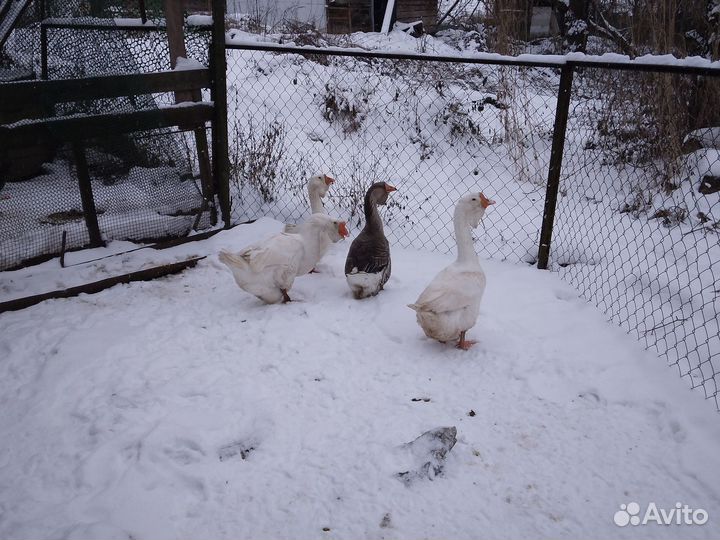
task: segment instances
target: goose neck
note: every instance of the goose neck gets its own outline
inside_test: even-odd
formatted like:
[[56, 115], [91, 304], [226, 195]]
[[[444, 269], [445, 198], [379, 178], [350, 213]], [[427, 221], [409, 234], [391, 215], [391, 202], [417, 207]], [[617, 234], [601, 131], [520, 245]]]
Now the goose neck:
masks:
[[324, 213], [324, 208], [321, 197], [317, 189], [308, 189], [309, 198], [311, 210], [312, 214], [320, 213]]
[[377, 203], [373, 197], [367, 196], [366, 195], [364, 203], [364, 210], [366, 222], [364, 229], [373, 233], [383, 233], [383, 225], [377, 205]]
[[456, 213], [454, 220], [455, 236], [457, 245], [458, 253], [457, 261], [461, 263], [469, 263], [478, 262], [478, 258], [475, 251], [471, 231], [471, 227], [469, 221], [465, 215], [461, 213]]

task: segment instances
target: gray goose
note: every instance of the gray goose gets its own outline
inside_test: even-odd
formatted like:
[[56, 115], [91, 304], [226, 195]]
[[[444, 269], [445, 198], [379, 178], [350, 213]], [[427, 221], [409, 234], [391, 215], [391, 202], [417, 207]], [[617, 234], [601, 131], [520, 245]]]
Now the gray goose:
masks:
[[384, 234], [383, 225], [377, 206], [386, 204], [389, 193], [397, 189], [386, 182], [376, 182], [367, 191], [364, 200], [364, 210], [366, 221], [364, 228], [351, 244], [347, 257], [345, 267], [346, 278], [354, 297], [360, 299], [376, 295], [388, 280], [391, 274], [391, 264], [389, 244]]

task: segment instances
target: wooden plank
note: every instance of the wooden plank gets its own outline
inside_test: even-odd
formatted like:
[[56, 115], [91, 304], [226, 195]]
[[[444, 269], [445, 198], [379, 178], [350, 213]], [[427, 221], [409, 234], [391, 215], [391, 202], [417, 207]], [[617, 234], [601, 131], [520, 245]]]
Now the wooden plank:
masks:
[[41, 103], [45, 105], [83, 100], [110, 98], [133, 95], [211, 88], [211, 75], [209, 69], [192, 69], [187, 70], [160, 72], [156, 73], [90, 77], [79, 79], [63, 79], [48, 81], [24, 81], [0, 85], [0, 109], [11, 109], [25, 103]]
[[[161, 22], [157, 23], [151, 21], [140, 25], [133, 22], [125, 22], [121, 19], [96, 18], [90, 20], [79, 18], [59, 18], [55, 17], [46, 19], [40, 24], [50, 29], [57, 29], [113, 31], [140, 32], [163, 32], [167, 29], [165, 24]], [[209, 31], [212, 25], [201, 24], [192, 24], [194, 30]], [[142, 22], [142, 16], [137, 20]]]
[[392, 17], [395, 6], [395, 0], [388, 0], [386, 6], [381, 31], [381, 33], [386, 34], [389, 32]]
[[30, 4], [32, 0], [12, 0], [1, 5], [2, 10], [0, 13], [0, 50], [24, 12]]
[[113, 135], [168, 127], [189, 126], [201, 126], [213, 119], [214, 108], [212, 104], [202, 102], [158, 109], [144, 110], [125, 113], [114, 113], [54, 118], [0, 126], [0, 148], [17, 148], [36, 143], [45, 143], [66, 142], [107, 136], [110, 131]]
[[0, 303], [0, 313], [8, 311], [14, 311], [26, 308], [47, 300], [73, 297], [83, 293], [93, 294], [117, 285], [138, 281], [146, 281], [181, 272], [186, 269], [196, 266], [199, 261], [206, 257], [197, 257], [183, 261], [133, 272], [78, 286], [8, 301]]
[[[183, 3], [176, 0], [164, 0], [163, 4], [167, 30], [167, 37], [171, 68], [175, 69], [179, 57], [187, 58], [187, 52], [185, 44]], [[176, 103], [187, 101], [201, 101], [198, 99], [193, 99], [193, 95], [187, 92], [177, 91], [175, 93]]]

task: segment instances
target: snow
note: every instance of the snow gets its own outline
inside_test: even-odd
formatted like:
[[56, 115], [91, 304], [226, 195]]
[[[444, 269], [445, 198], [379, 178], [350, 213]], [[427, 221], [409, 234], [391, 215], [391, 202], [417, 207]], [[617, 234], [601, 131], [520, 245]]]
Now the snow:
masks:
[[213, 19], [211, 15], [204, 15], [195, 14], [189, 15], [186, 19], [186, 21], [189, 26], [211, 26], [213, 22]]
[[118, 18], [108, 19], [96, 17], [60, 18], [45, 18], [43, 23], [50, 26], [55, 25], [61, 25], [71, 23], [77, 23], [86, 26], [102, 26], [106, 25], [110, 22], [119, 27], [140, 27], [159, 28], [164, 25], [164, 19], [160, 20], [146, 20], [144, 23], [141, 18]]
[[[489, 280], [478, 323], [468, 336], [480, 342], [468, 353], [425, 339], [408, 304], [453, 256], [392, 247], [393, 275], [382, 294], [364, 301], [352, 300], [342, 270], [349, 241], [334, 245], [319, 271], [295, 280], [293, 304], [266, 306], [237, 288], [228, 270], [215, 259], [220, 248], [237, 249], [282, 229], [281, 222], [264, 219], [165, 252], [157, 256], [210, 255], [193, 270], [159, 280], [119, 286], [95, 295], [50, 301], [22, 311], [0, 314], [0, 510], [1, 538], [379, 538], [478, 538], [587, 537], [712, 538], [720, 505], [720, 457], [715, 450], [720, 431], [717, 416], [697, 392], [688, 392], [673, 370], [611, 324], [556, 275], [522, 265], [483, 260]], [[406, 444], [430, 429], [456, 426], [458, 443], [447, 455], [442, 475], [405, 485], [396, 475], [407, 470]], [[618, 529], [611, 520], [620, 505], [631, 501], [671, 508], [679, 501], [710, 513], [707, 526], [647, 526], [641, 530]], [[148, 249], [120, 256], [129, 262], [148, 262]]]
[[173, 71], [180, 71], [202, 69], [206, 69], [206, 66], [202, 64], [202, 63], [195, 59], [190, 59], [183, 57], [178, 57], [176, 60], [176, 66]]

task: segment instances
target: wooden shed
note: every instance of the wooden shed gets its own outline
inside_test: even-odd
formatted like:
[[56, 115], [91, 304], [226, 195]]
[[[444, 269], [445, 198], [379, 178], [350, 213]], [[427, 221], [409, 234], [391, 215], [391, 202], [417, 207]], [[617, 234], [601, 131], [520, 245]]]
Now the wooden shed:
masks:
[[[387, 0], [326, 0], [326, 9], [327, 32], [336, 34], [360, 31], [372, 31], [379, 32], [382, 26], [384, 15], [387, 8]], [[396, 22], [411, 23], [421, 21], [426, 30], [434, 28], [437, 22], [438, 0], [396, 0], [391, 25]]]

